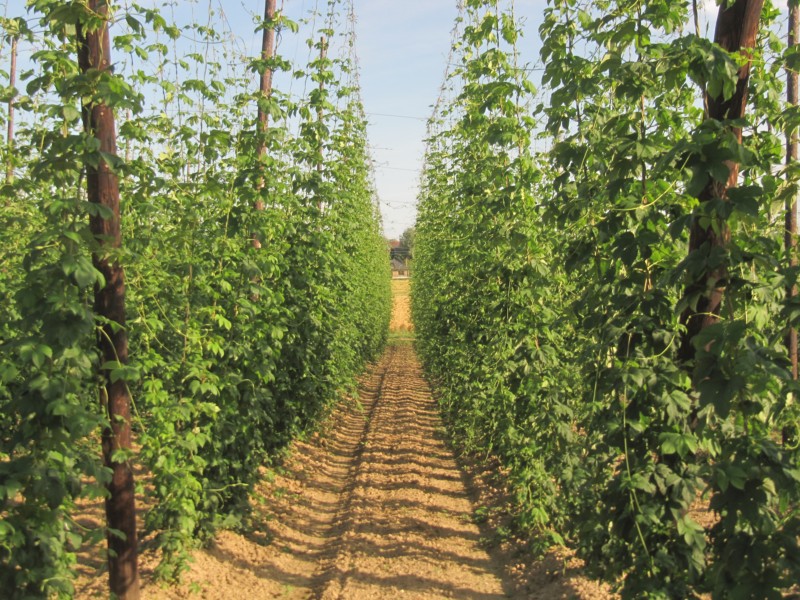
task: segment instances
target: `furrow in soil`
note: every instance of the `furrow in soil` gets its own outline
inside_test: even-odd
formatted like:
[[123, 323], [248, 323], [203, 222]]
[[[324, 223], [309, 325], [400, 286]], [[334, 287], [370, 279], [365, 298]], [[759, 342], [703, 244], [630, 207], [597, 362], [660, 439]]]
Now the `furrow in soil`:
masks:
[[465, 598], [486, 599], [507, 597], [491, 560], [480, 544], [478, 528], [471, 522], [472, 509], [459, 468], [445, 442], [441, 421], [411, 345], [403, 344], [391, 347], [378, 396], [353, 465], [335, 528], [322, 556], [324, 563], [316, 578], [313, 596], [325, 600], [371, 598]]

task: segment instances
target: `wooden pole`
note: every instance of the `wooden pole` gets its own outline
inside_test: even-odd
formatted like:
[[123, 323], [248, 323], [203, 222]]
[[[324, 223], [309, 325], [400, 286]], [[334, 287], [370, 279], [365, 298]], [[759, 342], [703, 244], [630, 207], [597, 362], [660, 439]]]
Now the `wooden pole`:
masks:
[[[14, 175], [13, 170], [14, 161], [13, 158], [14, 136], [14, 116], [15, 104], [13, 94], [8, 102], [7, 142], [6, 173], [6, 182], [11, 183]], [[18, 36], [14, 35], [11, 39], [11, 50], [9, 80], [9, 87], [13, 90], [16, 84], [17, 59], [18, 49]]]
[[[275, 41], [276, 37], [274, 24], [277, 0], [265, 0], [264, 25], [262, 36], [262, 43], [261, 58], [266, 64], [260, 79], [260, 92], [262, 100], [268, 100], [272, 92], [273, 70], [269, 65], [269, 61], [275, 56]], [[267, 145], [265, 137], [269, 124], [269, 114], [261, 103], [258, 107], [258, 125], [261, 136], [258, 151], [258, 155], [260, 159], [266, 155]]]
[[[138, 600], [140, 594], [137, 561], [137, 538], [135, 508], [134, 477], [130, 463], [114, 456], [131, 450], [131, 406], [129, 392], [124, 380], [113, 381], [109, 372], [104, 371], [105, 385], [101, 392], [109, 422], [102, 435], [102, 450], [105, 465], [112, 473], [105, 505], [108, 531], [107, 535], [110, 593], [121, 600]], [[93, 264], [103, 275], [106, 284], [95, 292], [95, 312], [107, 322], [98, 333], [97, 341], [103, 363], [109, 362], [128, 363], [128, 343], [126, 330], [124, 269], [109, 254], [121, 246], [119, 181], [102, 157], [96, 167], [86, 164], [88, 201], [104, 206], [111, 216], [106, 219], [96, 214], [90, 218], [90, 228], [101, 249], [93, 255]], [[88, 9], [103, 19], [103, 24], [96, 30], [86, 31], [80, 22], [77, 27], [79, 68], [84, 73], [91, 71], [107, 72], [111, 66], [110, 43], [108, 28], [108, 7], [105, 0], [88, 0]], [[96, 102], [90, 100], [83, 105], [84, 129], [99, 141], [99, 151], [113, 157], [117, 154], [114, 111], [101, 100]]]
[[[268, 100], [272, 94], [273, 70], [269, 65], [269, 61], [275, 56], [275, 29], [274, 24], [277, 0], [265, 0], [264, 23], [264, 28], [262, 32], [262, 38], [261, 59], [266, 63], [260, 78], [259, 90], [260, 94], [257, 118], [259, 139], [257, 155], [260, 164], [267, 152], [267, 143], [266, 136], [269, 126], [269, 114], [262, 102]], [[255, 210], [262, 211], [266, 207], [260, 196], [255, 202]], [[257, 249], [262, 247], [257, 235], [253, 233], [252, 242], [253, 247]], [[263, 175], [259, 175], [257, 187], [259, 191], [263, 189], [265, 182]]]
[[[784, 240], [788, 266], [795, 267], [799, 264], [796, 256], [797, 234], [797, 205], [796, 201], [797, 189], [794, 185], [791, 194], [786, 200], [785, 217], [785, 236]], [[788, 48], [791, 48], [797, 44], [800, 37], [800, 2], [796, 0], [789, 0]], [[793, 380], [798, 380], [798, 331], [790, 325], [786, 337], [787, 351]], [[798, 129], [791, 123], [786, 126], [786, 165], [789, 169], [798, 159]], [[798, 73], [787, 68], [787, 105], [796, 107], [798, 103]], [[791, 427], [785, 426], [782, 431], [782, 440], [785, 445], [793, 443], [793, 433]], [[797, 285], [787, 286], [786, 295], [789, 302], [798, 295]]]
[[[786, 201], [785, 228], [785, 248], [789, 266], [794, 268], [798, 263], [796, 255], [797, 218], [796, 191]], [[800, 33], [800, 3], [796, 0], [790, 0], [789, 5], [789, 20], [788, 43], [789, 49], [797, 44]], [[788, 354], [790, 360], [793, 379], [798, 379], [798, 334], [796, 328], [790, 327], [786, 339]], [[796, 127], [788, 124], [786, 132], [786, 165], [789, 167], [798, 160], [798, 132]], [[788, 70], [787, 77], [787, 103], [791, 106], [798, 106], [798, 75], [796, 71]], [[796, 286], [790, 286], [787, 290], [787, 296], [791, 299], [797, 295], [798, 291]]]
[[[317, 108], [318, 128], [318, 139], [319, 145], [318, 150], [317, 169], [321, 185], [323, 171], [324, 153], [322, 133], [322, 129], [324, 121], [324, 113], [322, 105], [325, 87], [324, 78], [320, 76], [319, 89], [319, 102]], [[325, 67], [323, 63], [327, 56], [327, 38], [323, 35], [320, 39], [320, 75]], [[323, 209], [323, 203], [320, 201], [318, 206], [321, 213]]]
[[[742, 118], [745, 114], [751, 62], [764, 0], [737, 0], [726, 8], [724, 3], [720, 8], [716, 25], [715, 42], [729, 52], [742, 52], [749, 58], [739, 69], [736, 90], [731, 98], [706, 96], [709, 118], [722, 121]], [[717, 322], [728, 276], [727, 269], [724, 265], [709, 270], [686, 288], [685, 296], [699, 295], [696, 306], [687, 308], [681, 316], [681, 323], [685, 326], [678, 355], [680, 361], [687, 362], [695, 358], [695, 349], [692, 339], [705, 328]], [[724, 221], [715, 226], [702, 224], [700, 219], [695, 218], [691, 226], [689, 253], [700, 251], [709, 251], [715, 247], [726, 247], [730, 241], [730, 230]], [[725, 161], [730, 173], [726, 181], [710, 179], [698, 198], [702, 204], [716, 198], [727, 199], [729, 189], [738, 184], [739, 164], [733, 161]], [[742, 128], [730, 126], [728, 130], [734, 134], [740, 144], [742, 140]]]

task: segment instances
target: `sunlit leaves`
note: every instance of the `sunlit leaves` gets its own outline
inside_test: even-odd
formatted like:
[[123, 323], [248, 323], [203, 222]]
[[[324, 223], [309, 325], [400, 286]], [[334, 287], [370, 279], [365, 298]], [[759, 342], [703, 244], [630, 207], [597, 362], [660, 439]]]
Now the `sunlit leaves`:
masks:
[[[88, 29], [97, 25], [84, 4], [42, 1], [29, 3], [43, 26], [32, 59], [38, 67], [21, 75], [29, 96], [16, 98], [25, 126], [17, 138], [19, 176], [2, 187], [5, 206], [0, 221], [5, 251], [0, 266], [0, 299], [8, 311], [0, 327], [0, 500], [4, 516], [0, 531], [1, 560], [0, 587], [25, 597], [70, 596], [74, 551], [81, 540], [68, 517], [79, 495], [102, 496], [102, 487], [80, 481], [104, 482], [95, 435], [104, 417], [96, 386], [98, 374], [126, 383], [134, 397], [139, 460], [148, 470], [146, 527], [154, 532], [163, 560], [156, 573], [170, 579], [185, 570], [189, 550], [222, 526], [242, 525], [249, 516], [248, 496], [263, 463], [273, 459], [294, 437], [315, 427], [385, 341], [389, 315], [389, 271], [370, 179], [365, 124], [352, 64], [336, 56], [312, 62], [307, 71], [327, 88], [292, 102], [278, 90], [256, 101], [254, 79], [242, 61], [241, 77], [224, 74], [216, 52], [236, 61], [214, 26], [172, 24], [156, 10], [136, 5], [115, 14], [115, 52], [123, 56], [113, 70], [79, 75], [70, 39], [79, 20]], [[104, 283], [90, 256], [102, 250], [87, 228], [88, 220], [110, 218], [102, 207], [85, 201], [83, 165], [104, 162], [120, 177], [123, 195], [123, 246], [106, 254], [126, 266], [130, 363], [114, 359], [101, 363], [93, 348], [102, 326], [121, 327], [96, 318], [91, 301], [94, 289]], [[81, 133], [81, 101], [100, 101], [117, 111], [120, 156], [101, 153], [95, 137]], [[214, 44], [214, 50], [186, 51], [179, 40], [185, 30]], [[257, 101], [271, 113], [270, 130], [255, 134]], [[254, 70], [295, 68], [287, 60], [251, 61]], [[299, 136], [290, 131], [289, 120], [300, 113], [306, 121]], [[297, 28], [282, 17], [274, 24], [286, 32]], [[263, 137], [267, 156], [256, 150]]]
[[[514, 182], [515, 154], [503, 154], [516, 143], [524, 154], [529, 132], [511, 117], [516, 81], [508, 75], [498, 32], [504, 11], [493, 1], [468, 3], [456, 102], [440, 109], [433, 122], [419, 212], [414, 307], [423, 359], [443, 391], [442, 402], [458, 440], [467, 448], [497, 454], [509, 470], [525, 524], [548, 540], [551, 526], [587, 561], [588, 571], [620, 587], [624, 597], [691, 597], [708, 589], [723, 597], [735, 589], [743, 598], [775, 593], [797, 577], [797, 521], [789, 517], [799, 489], [791, 477], [797, 449], [778, 450], [779, 424], [797, 420], [786, 395], [794, 394], [780, 344], [784, 324], [783, 289], [794, 273], [781, 266], [779, 207], [786, 197], [775, 175], [782, 156], [776, 129], [797, 111], [779, 107], [781, 44], [766, 28], [754, 62], [748, 119], [726, 123], [704, 118], [703, 92], [723, 101], [734, 93], [743, 56], [728, 53], [705, 38], [690, 34], [688, 2], [549, 2], [541, 28], [543, 85], [550, 98], [533, 115], [545, 118], [549, 150], [536, 158], [537, 176]], [[676, 358], [682, 329], [677, 316], [714, 289], [682, 287], [712, 272], [730, 273], [709, 283], [725, 295], [722, 319], [693, 340], [698, 358], [689, 366]], [[686, 256], [692, 222], [725, 237], [725, 245], [705, 244]], [[725, 190], [734, 164], [744, 173], [738, 185]], [[711, 526], [689, 515], [709, 508], [714, 514]], [[517, 203], [529, 193], [531, 213]], [[777, 13], [768, 6], [764, 12], [765, 25]], [[744, 127], [743, 144], [730, 128]], [[744, 564], [733, 557], [757, 556]]]

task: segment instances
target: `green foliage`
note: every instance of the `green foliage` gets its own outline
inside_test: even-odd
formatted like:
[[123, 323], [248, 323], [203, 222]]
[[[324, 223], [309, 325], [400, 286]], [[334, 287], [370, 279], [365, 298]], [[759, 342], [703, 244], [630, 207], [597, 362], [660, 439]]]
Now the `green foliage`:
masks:
[[[102, 282], [102, 275], [93, 267], [92, 256], [100, 247], [90, 232], [87, 221], [100, 210], [88, 202], [83, 188], [84, 164], [100, 160], [95, 138], [69, 126], [76, 97], [92, 94], [110, 81], [105, 75], [89, 81], [79, 75], [77, 65], [60, 39], [63, 23], [56, 18], [42, 20], [45, 36], [34, 60], [49, 74], [27, 82], [28, 93], [38, 99], [20, 98], [17, 106], [38, 116], [17, 139], [14, 150], [15, 178], [3, 182], [2, 241], [6, 250], [0, 263], [0, 292], [6, 312], [0, 335], [0, 490], [0, 585], [11, 598], [71, 597], [74, 552], [90, 535], [71, 520], [71, 511], [79, 498], [101, 495], [107, 475], [100, 462], [99, 431], [105, 420], [98, 397], [100, 364], [95, 344], [99, 323], [92, 306], [93, 288]], [[116, 102], [127, 107], [136, 103], [138, 98], [127, 86], [117, 86]], [[85, 5], [72, 10], [73, 24], [89, 19]]]
[[[326, 84], [296, 102], [276, 88], [268, 98], [260, 97], [252, 73], [232, 77], [224, 67], [237, 58], [222, 42], [224, 34], [207, 25], [188, 25], [196, 53], [179, 44], [184, 27], [169, 23], [158, 11], [136, 5], [115, 11], [113, 51], [119, 66], [114, 72], [81, 76], [75, 63], [74, 25], [99, 26], [84, 3], [31, 2], [31, 17], [40, 22], [34, 65], [22, 78], [25, 94], [16, 96], [21, 125], [14, 149], [15, 177], [2, 187], [0, 297], [8, 314], [0, 327], [0, 588], [22, 597], [71, 597], [75, 552], [85, 533], [72, 522], [77, 499], [102, 495], [106, 474], [100, 465], [99, 430], [104, 421], [98, 394], [100, 366], [94, 346], [99, 323], [92, 306], [93, 288], [102, 281], [90, 258], [98, 246], [88, 230], [88, 218], [97, 208], [85, 201], [84, 163], [98, 160], [95, 140], [81, 132], [81, 98], [93, 97], [117, 111], [119, 158], [110, 157], [121, 183], [123, 246], [115, 257], [126, 269], [130, 364], [111, 373], [126, 380], [135, 401], [137, 458], [147, 472], [141, 489], [147, 509], [145, 521], [163, 555], [157, 574], [170, 579], [184, 571], [189, 551], [219, 528], [246, 525], [249, 513], [249, 497], [260, 471], [295, 438], [314, 428], [384, 346], [390, 313], [390, 275], [370, 176], [365, 121], [350, 57], [314, 60], [305, 73], [281, 57], [250, 62], [254, 71], [282, 70]], [[259, 102], [271, 116], [269, 129], [259, 132], [255, 121]], [[296, 30], [297, 26], [282, 15], [258, 26]], [[330, 3], [329, 28], [339, 27], [339, 3]]]
[[401, 247], [409, 250], [413, 255], [414, 241], [416, 232], [415, 231], [415, 227], [412, 226], [404, 230], [400, 236], [399, 241]]
[[[515, 68], [513, 17], [492, 1], [468, 1], [462, 41], [455, 49], [461, 61], [447, 85], [456, 98], [439, 107], [432, 123], [418, 217], [412, 304], [421, 356], [442, 391], [442, 405], [459, 440], [469, 450], [495, 453], [508, 468], [518, 502], [518, 521], [544, 545], [564, 541], [585, 559], [589, 572], [618, 586], [624, 597], [693, 597], [703, 592], [743, 598], [773, 596], [799, 578], [797, 448], [779, 444], [782, 425], [797, 422], [792, 398], [797, 389], [786, 368], [782, 337], [787, 325], [784, 289], [797, 275], [783, 263], [781, 218], [775, 216], [796, 174], [790, 169], [786, 185], [775, 174], [782, 160], [779, 139], [768, 129], [794, 113], [779, 106], [780, 43], [766, 33], [755, 56], [744, 142], [740, 146], [725, 124], [704, 118], [697, 84], [713, 94], [732, 94], [739, 60], [709, 41], [681, 31], [690, 20], [686, 2], [555, 2], [546, 9], [542, 28], [543, 83], [551, 100], [534, 109], [533, 119], [544, 119], [548, 151], [530, 155], [531, 118], [518, 107], [530, 104], [529, 86]], [[678, 362], [679, 315], [703, 290], [686, 294], [687, 285], [722, 264], [729, 272], [722, 320], [693, 340], [698, 352], [692, 365]], [[730, 226], [731, 240], [722, 252], [703, 248], [686, 256], [691, 219]], [[740, 163], [743, 183], [724, 200], [697, 203], [696, 196], [710, 179], [727, 180], [727, 159]], [[774, 10], [765, 8], [765, 32]]]

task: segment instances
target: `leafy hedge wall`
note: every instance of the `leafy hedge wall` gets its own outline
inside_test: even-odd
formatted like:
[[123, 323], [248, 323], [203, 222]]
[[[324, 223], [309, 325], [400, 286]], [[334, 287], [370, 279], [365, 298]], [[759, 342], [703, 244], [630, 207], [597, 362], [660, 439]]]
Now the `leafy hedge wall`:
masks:
[[[112, 7], [114, 72], [81, 74], [75, 59], [75, 26], [98, 27], [85, 2], [29, 2], [29, 12], [3, 24], [23, 28], [19, 43], [35, 50], [15, 96], [19, 132], [4, 158], [13, 164], [13, 176], [3, 183], [0, 216], [0, 294], [5, 318], [0, 327], [0, 588], [14, 597], [71, 597], [76, 548], [92, 535], [73, 520], [76, 501], [103, 494], [107, 473], [99, 459], [99, 432], [107, 420], [97, 394], [103, 368], [128, 384], [134, 401], [137, 457], [118, 456], [143, 465], [147, 529], [156, 532], [163, 559], [158, 572], [167, 578], [181, 573], [189, 550], [221, 526], [237, 526], [248, 519], [249, 498], [260, 471], [294, 439], [313, 429], [380, 351], [386, 339], [390, 310], [390, 273], [369, 167], [365, 121], [349, 42], [302, 67], [279, 56], [246, 64], [226, 42], [224, 21], [176, 26], [155, 10], [136, 5]], [[101, 366], [94, 343], [100, 323], [91, 301], [94, 287], [103, 283], [90, 258], [99, 245], [88, 230], [88, 216], [99, 209], [85, 199], [85, 164], [109, 160], [121, 184], [123, 246], [114, 256], [126, 270], [130, 363]], [[119, 156], [99, 156], [95, 139], [81, 128], [81, 100], [90, 96], [117, 112]], [[276, 88], [267, 98], [257, 96], [256, 76], [266, 68], [285, 74], [284, 83], [309, 80], [312, 91], [299, 99]], [[331, 1], [322, 27], [308, 35], [353, 39], [348, 7]], [[297, 32], [298, 26], [280, 14], [259, 26]], [[255, 126], [258, 101], [271, 116], [268, 130]]]
[[[457, 439], [467, 450], [496, 453], [506, 467], [517, 499], [519, 524], [533, 534], [540, 548], [563, 541], [585, 559], [589, 572], [615, 584], [627, 598], [656, 597], [776, 597], [800, 578], [800, 474], [797, 441], [782, 442], [782, 432], [797, 432], [797, 386], [788, 367], [783, 336], [798, 314], [784, 290], [798, 278], [783, 252], [783, 201], [796, 191], [796, 165], [783, 171], [780, 129], [796, 126], [796, 111], [779, 102], [784, 49], [771, 28], [779, 13], [766, 2], [753, 61], [746, 118], [731, 123], [704, 117], [703, 95], [731, 97], [744, 59], [691, 31], [690, 5], [671, 2], [551, 2], [540, 30], [543, 95], [538, 95], [517, 62], [518, 26], [508, 3], [468, 0], [454, 51], [455, 63], [432, 121], [418, 217], [412, 302], [420, 354], [441, 393], [441, 402]], [[680, 317], [706, 290], [691, 285], [722, 265], [728, 274], [720, 318], [691, 340], [696, 354], [688, 363], [678, 355], [685, 328]], [[688, 253], [691, 223], [731, 231], [723, 248], [704, 245]], [[734, 161], [741, 169], [740, 183], [723, 198], [697, 201], [709, 181], [725, 181]], [[743, 143], [734, 136], [735, 127], [743, 127]]]

